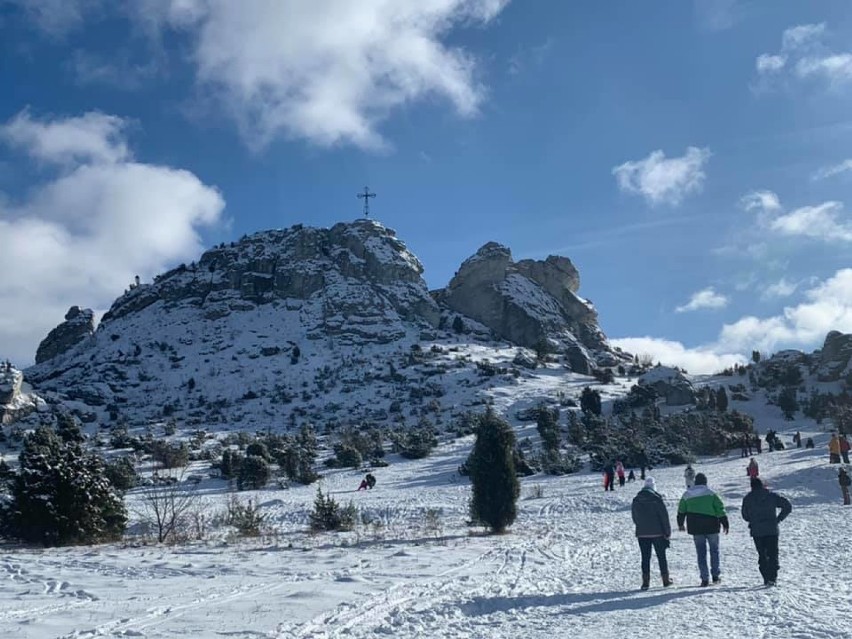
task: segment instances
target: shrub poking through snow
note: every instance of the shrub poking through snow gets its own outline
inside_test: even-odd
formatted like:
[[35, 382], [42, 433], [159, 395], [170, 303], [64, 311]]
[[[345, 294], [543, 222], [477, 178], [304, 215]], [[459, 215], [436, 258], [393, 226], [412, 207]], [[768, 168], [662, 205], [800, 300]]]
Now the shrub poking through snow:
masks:
[[107, 477], [114, 487], [118, 490], [123, 491], [127, 491], [136, 486], [139, 478], [132, 461], [129, 457], [122, 457], [114, 462], [106, 464], [105, 471]]
[[271, 475], [269, 467], [266, 461], [263, 457], [252, 455], [248, 455], [244, 460], [241, 466], [238, 478], [238, 489], [245, 490], [259, 489], [264, 487], [268, 481]]
[[310, 514], [310, 527], [312, 532], [335, 531], [349, 531], [353, 529], [356, 521], [357, 511], [351, 500], [348, 506], [342, 507], [329, 495], [323, 495], [321, 488], [318, 488], [313, 510]]
[[481, 417], [472, 453], [467, 462], [473, 486], [471, 508], [472, 519], [485, 523], [494, 533], [501, 533], [514, 522], [517, 513], [516, 503], [520, 490], [516, 475], [513, 454], [515, 443], [515, 436], [507, 422], [500, 418], [490, 409]]
[[226, 520], [228, 525], [234, 526], [241, 535], [246, 536], [256, 536], [260, 535], [261, 529], [265, 516], [259, 513], [260, 507], [251, 500], [245, 503], [233, 493], [228, 500]]
[[98, 456], [84, 451], [76, 441], [64, 442], [51, 428], [41, 427], [25, 438], [23, 449], [19, 456], [19, 470], [15, 475], [10, 488], [10, 501], [4, 506], [1, 518], [5, 534], [18, 539], [50, 546], [106, 542], [119, 539], [124, 532], [127, 520], [124, 504], [106, 475], [103, 460]]

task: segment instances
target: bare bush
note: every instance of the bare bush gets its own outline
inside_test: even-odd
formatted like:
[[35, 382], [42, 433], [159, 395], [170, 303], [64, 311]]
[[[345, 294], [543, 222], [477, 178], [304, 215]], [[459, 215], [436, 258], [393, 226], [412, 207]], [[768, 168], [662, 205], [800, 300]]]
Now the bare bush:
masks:
[[154, 530], [159, 543], [188, 537], [192, 522], [191, 512], [197, 496], [197, 484], [182, 481], [183, 471], [178, 476], [158, 471], [153, 474], [151, 485], [142, 490], [139, 506], [135, 509], [135, 513], [142, 524]]

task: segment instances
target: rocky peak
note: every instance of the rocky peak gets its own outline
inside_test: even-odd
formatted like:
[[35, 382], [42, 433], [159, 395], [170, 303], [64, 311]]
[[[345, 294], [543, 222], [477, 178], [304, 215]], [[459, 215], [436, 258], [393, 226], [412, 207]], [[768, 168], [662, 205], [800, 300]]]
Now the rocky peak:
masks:
[[852, 373], [852, 334], [844, 334], [838, 331], [831, 331], [827, 335], [819, 355], [817, 374], [819, 381], [835, 381]]
[[72, 306], [66, 314], [63, 322], [51, 331], [45, 339], [39, 344], [35, 359], [37, 365], [64, 353], [94, 333], [94, 315], [92, 309], [81, 309], [77, 306]]
[[474, 319], [491, 329], [498, 337], [532, 349], [545, 340], [557, 351], [566, 354], [573, 370], [587, 374], [596, 366], [598, 358], [603, 358], [609, 363], [618, 358], [609, 347], [597, 324], [597, 315], [591, 304], [576, 294], [579, 287], [579, 273], [568, 258], [550, 255], [545, 261], [525, 260], [515, 263], [508, 248], [490, 241], [463, 263], [447, 288], [438, 292], [437, 297], [451, 309]]

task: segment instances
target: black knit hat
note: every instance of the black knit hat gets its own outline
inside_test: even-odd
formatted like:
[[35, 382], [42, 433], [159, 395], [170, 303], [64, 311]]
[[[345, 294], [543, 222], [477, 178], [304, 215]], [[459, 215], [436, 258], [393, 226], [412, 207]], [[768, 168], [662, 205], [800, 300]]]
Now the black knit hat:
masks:
[[762, 488], [763, 486], [763, 482], [757, 477], [752, 477], [750, 481], [751, 483], [751, 489], [753, 490], [757, 490]]
[[697, 473], [694, 479], [694, 483], [697, 485], [707, 485], [707, 480], [706, 476], [702, 473]]

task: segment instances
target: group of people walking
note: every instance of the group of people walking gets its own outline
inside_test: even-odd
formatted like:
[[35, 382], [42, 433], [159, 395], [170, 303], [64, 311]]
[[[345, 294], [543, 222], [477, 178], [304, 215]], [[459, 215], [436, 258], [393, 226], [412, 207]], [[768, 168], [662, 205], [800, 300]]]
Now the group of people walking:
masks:
[[[719, 495], [707, 486], [707, 476], [703, 473], [695, 473], [690, 464], [684, 472], [686, 490], [679, 501], [676, 520], [679, 531], [685, 531], [692, 536], [695, 547], [701, 587], [721, 582], [721, 568], [719, 546], [719, 531], [728, 534], [730, 526], [724, 505]], [[758, 567], [766, 586], [775, 586], [778, 573], [778, 547], [779, 525], [790, 513], [793, 505], [784, 497], [767, 489], [757, 474], [755, 461], [755, 474], [749, 473], [751, 490], [743, 499], [741, 510], [742, 517], [748, 524], [758, 556]], [[657, 492], [655, 478], [647, 477], [642, 488], [633, 500], [631, 510], [641, 554], [642, 591], [650, 587], [650, 565], [652, 551], [656, 554], [663, 586], [672, 586], [666, 554], [672, 533], [669, 515], [662, 496]], [[707, 559], [709, 550], [709, 568]]]

